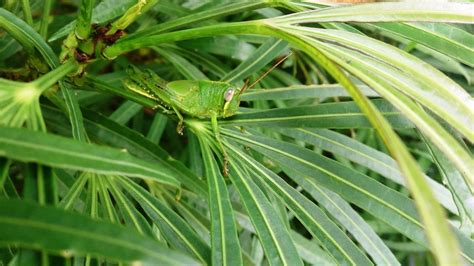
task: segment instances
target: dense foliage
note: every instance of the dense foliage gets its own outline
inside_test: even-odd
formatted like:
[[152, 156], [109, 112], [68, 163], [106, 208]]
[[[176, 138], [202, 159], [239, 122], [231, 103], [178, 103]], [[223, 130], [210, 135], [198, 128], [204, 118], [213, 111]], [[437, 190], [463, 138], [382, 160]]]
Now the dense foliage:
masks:
[[[301, 265], [305, 264], [400, 265], [457, 265], [474, 263], [474, 196], [474, 160], [472, 154], [474, 135], [473, 69], [474, 65], [473, 3], [379, 3], [333, 6], [317, 1], [202, 1], [137, 0], [5, 1], [0, 2], [0, 265], [140, 263], [156, 265]], [[184, 134], [177, 134], [178, 117], [171, 106], [162, 106], [162, 101], [124, 86], [124, 80], [131, 78], [129, 67], [153, 72], [166, 81], [187, 80], [206, 80], [227, 82], [238, 88], [254, 85], [242, 94], [238, 113], [211, 123], [210, 119], [184, 114]]]

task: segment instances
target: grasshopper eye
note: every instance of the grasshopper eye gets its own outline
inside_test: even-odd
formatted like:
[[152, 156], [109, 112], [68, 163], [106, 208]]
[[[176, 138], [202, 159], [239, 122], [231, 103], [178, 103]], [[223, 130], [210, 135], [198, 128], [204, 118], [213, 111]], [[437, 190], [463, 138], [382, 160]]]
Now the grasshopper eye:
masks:
[[230, 102], [232, 99], [234, 95], [235, 91], [235, 89], [228, 89], [224, 94], [224, 99], [226, 102]]

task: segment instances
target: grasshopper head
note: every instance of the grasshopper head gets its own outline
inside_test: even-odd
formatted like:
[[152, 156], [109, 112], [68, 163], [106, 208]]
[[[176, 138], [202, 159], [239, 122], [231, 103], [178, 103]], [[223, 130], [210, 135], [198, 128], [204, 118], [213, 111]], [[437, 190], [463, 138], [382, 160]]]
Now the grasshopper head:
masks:
[[234, 87], [230, 87], [224, 92], [223, 96], [225, 103], [224, 102], [223, 113], [223, 117], [227, 117], [232, 115], [236, 113], [239, 106], [240, 100], [240, 96], [241, 90], [238, 88]]

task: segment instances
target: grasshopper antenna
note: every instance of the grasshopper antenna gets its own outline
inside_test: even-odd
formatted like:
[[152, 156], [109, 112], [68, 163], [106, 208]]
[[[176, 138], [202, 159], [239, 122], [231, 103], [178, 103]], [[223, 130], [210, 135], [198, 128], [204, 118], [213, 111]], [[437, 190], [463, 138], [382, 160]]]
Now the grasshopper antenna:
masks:
[[254, 86], [264, 78], [278, 66], [286, 60], [292, 53], [293, 52], [291, 52], [281, 59], [276, 63], [269, 69], [264, 73], [255, 81], [249, 86], [248, 87], [249, 79], [246, 80], [243, 88], [241, 92], [241, 94], [246, 90]]

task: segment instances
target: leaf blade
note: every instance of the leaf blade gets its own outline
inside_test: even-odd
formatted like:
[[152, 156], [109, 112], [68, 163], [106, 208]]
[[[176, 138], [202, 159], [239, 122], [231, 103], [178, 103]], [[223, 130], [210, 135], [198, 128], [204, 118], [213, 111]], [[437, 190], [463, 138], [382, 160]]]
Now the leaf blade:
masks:
[[0, 199], [0, 242], [0, 246], [9, 243], [17, 243], [22, 246], [42, 248], [66, 255], [79, 255], [92, 254], [106, 257], [121, 261], [141, 261], [147, 263], [175, 263], [183, 265], [191, 264], [198, 265], [196, 262], [184, 255], [171, 250], [150, 239], [117, 225], [94, 220], [85, 216], [47, 206], [43, 206], [25, 201]]
[[232, 152], [238, 156], [244, 161], [251, 165], [258, 175], [273, 192], [284, 200], [289, 209], [295, 214], [311, 234], [320, 241], [329, 252], [342, 264], [346, 263], [354, 265], [371, 265], [372, 263], [346, 235], [313, 203], [298, 192], [277, 175], [269, 170], [249, 156], [246, 155], [234, 146], [230, 146]]
[[200, 139], [201, 153], [203, 158], [208, 185], [209, 197], [208, 201], [211, 219], [212, 265], [242, 265], [242, 254], [237, 234], [237, 230], [232, 207], [227, 189], [223, 178], [207, 143]]
[[231, 172], [229, 176], [239, 193], [259, 237], [270, 265], [278, 265], [282, 264], [291, 265], [302, 265], [302, 261], [299, 257], [295, 247], [287, 230], [263, 193], [250, 178], [245, 175], [241, 170], [242, 168], [234, 160], [230, 160]]
[[32, 161], [57, 167], [68, 168], [107, 174], [126, 175], [152, 179], [167, 184], [176, 186], [180, 184], [168, 170], [164, 170], [154, 164], [141, 160], [119, 150], [86, 143], [82, 143], [66, 138], [55, 135], [29, 131], [24, 129], [4, 128], [0, 128], [0, 154], [10, 158], [22, 161]]

